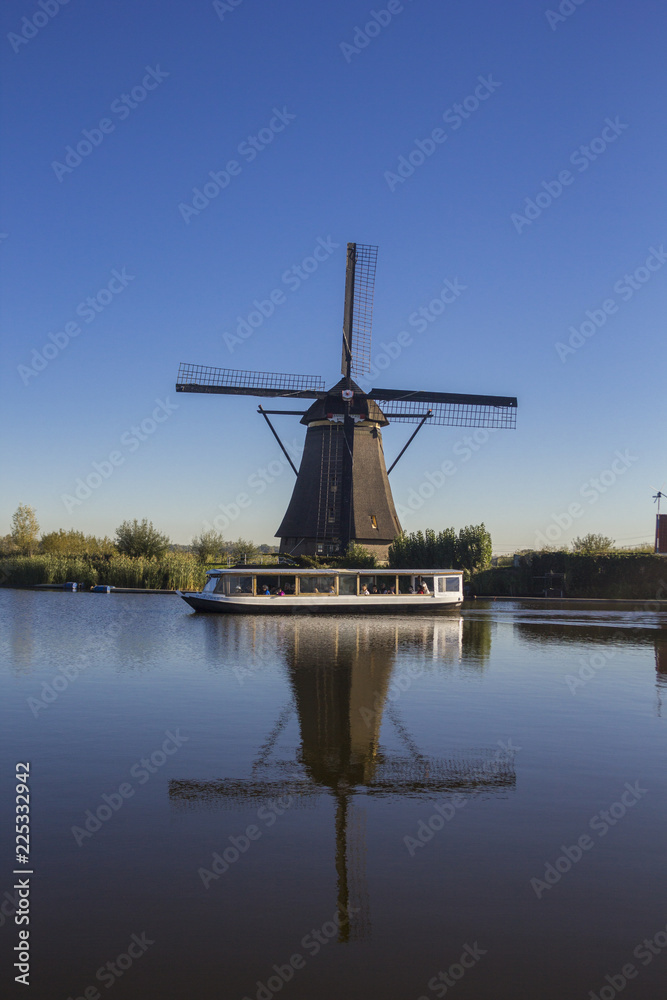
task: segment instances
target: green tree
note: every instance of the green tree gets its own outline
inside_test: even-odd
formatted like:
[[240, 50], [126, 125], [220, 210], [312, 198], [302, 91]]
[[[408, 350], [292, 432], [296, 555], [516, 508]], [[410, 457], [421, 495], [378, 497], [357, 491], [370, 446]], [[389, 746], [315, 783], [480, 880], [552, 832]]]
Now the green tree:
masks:
[[76, 555], [87, 553], [88, 549], [86, 542], [86, 538], [83, 532], [72, 529], [68, 530], [60, 529], [57, 531], [51, 532], [42, 536], [40, 544], [41, 552], [49, 554]]
[[170, 542], [168, 536], [158, 531], [146, 518], [139, 523], [135, 518], [133, 521], [124, 521], [116, 530], [116, 546], [119, 552], [130, 556], [161, 557], [168, 549]]
[[458, 558], [459, 566], [467, 570], [471, 574], [488, 568], [491, 564], [492, 548], [491, 536], [483, 523], [476, 526], [470, 525], [460, 529], [458, 539]]
[[238, 564], [245, 564], [252, 561], [257, 557], [258, 551], [255, 545], [252, 541], [247, 541], [240, 538], [233, 543], [231, 551], [233, 560]]
[[14, 556], [19, 554], [19, 550], [18, 547], [14, 541], [11, 534], [8, 534], [0, 538], [0, 557]]
[[22, 554], [31, 555], [38, 549], [39, 527], [34, 510], [31, 506], [20, 504], [12, 517], [12, 523], [11, 538]]
[[356, 542], [351, 542], [348, 546], [346, 553], [337, 563], [343, 568], [372, 568], [377, 566], [377, 558], [364, 547]]
[[60, 529], [42, 536], [40, 544], [41, 551], [46, 554], [75, 555], [108, 555], [116, 553], [116, 548], [112, 540], [107, 537], [101, 538], [91, 535], [86, 535], [82, 532], [74, 529]]
[[226, 549], [226, 543], [221, 533], [211, 529], [207, 531], [203, 531], [192, 539], [192, 548], [198, 558], [202, 563], [206, 563], [210, 559], [219, 561], [221, 557], [221, 553]]
[[582, 537], [575, 538], [571, 543], [573, 552], [581, 554], [589, 555], [601, 552], [606, 552], [613, 548], [614, 540], [601, 534], [590, 533]]

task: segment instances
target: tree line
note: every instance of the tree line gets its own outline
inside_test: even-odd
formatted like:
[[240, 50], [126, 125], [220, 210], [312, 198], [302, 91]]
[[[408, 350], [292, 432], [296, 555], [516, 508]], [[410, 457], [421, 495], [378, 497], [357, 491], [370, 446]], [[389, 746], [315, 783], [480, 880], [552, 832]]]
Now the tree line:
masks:
[[253, 542], [240, 538], [235, 541], [225, 540], [222, 535], [214, 531], [204, 531], [192, 538], [191, 546], [174, 546], [167, 535], [160, 531], [147, 519], [124, 520], [116, 529], [114, 538], [93, 536], [74, 529], [61, 529], [40, 535], [40, 527], [33, 507], [21, 504], [13, 514], [10, 533], [0, 539], [0, 556], [32, 556], [37, 554], [71, 556], [113, 556], [118, 554], [141, 558], [162, 558], [169, 550], [180, 549], [191, 550], [202, 563], [213, 561], [250, 562], [259, 557], [276, 551], [276, 547], [265, 545], [256, 546]]

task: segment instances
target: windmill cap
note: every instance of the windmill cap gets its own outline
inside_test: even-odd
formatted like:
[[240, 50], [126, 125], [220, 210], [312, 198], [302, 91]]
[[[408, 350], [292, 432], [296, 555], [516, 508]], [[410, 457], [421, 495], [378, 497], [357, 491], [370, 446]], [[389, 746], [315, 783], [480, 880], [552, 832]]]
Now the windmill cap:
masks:
[[[324, 398], [315, 401], [309, 408], [301, 419], [301, 423], [307, 425], [320, 420], [330, 419], [334, 415], [341, 415], [347, 412], [348, 405], [350, 415], [361, 417], [375, 423], [385, 426], [389, 423], [377, 403], [366, 395], [354, 381], [343, 378], [329, 390]], [[343, 399], [342, 392], [349, 389], [355, 394], [349, 403]]]

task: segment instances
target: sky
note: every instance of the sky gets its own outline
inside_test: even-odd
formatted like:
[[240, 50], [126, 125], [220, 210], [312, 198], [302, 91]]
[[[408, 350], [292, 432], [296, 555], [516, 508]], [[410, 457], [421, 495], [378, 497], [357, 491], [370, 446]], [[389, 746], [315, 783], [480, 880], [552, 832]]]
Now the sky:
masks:
[[[179, 362], [254, 371], [320, 375], [332, 386], [339, 378], [346, 242], [378, 245], [371, 386], [518, 396], [517, 429], [490, 433], [457, 427], [425, 427], [389, 477], [405, 531], [486, 523], [497, 553], [569, 541], [595, 531], [627, 546], [653, 540], [655, 490], [667, 489], [664, 426], [667, 206], [664, 181], [667, 8], [657, 0], [560, 0], [450, 0], [339, 0], [334, 4], [232, 0], [228, 2], [7, 0], [1, 12], [3, 149], [0, 252], [2, 256], [2, 535], [19, 503], [33, 505], [43, 533], [65, 527], [111, 537], [122, 520], [146, 517], [179, 544], [214, 525], [224, 536], [273, 543], [295, 480], [252, 397], [175, 394]], [[276, 428], [297, 456], [306, 432], [296, 417], [275, 417]], [[382, 434], [389, 465], [414, 428], [397, 422]]]

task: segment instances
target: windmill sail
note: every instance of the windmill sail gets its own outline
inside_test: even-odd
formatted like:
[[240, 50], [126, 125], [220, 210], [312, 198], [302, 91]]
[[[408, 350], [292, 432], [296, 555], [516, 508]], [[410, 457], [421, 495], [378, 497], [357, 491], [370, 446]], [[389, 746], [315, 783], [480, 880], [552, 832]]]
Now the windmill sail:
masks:
[[274, 397], [279, 396], [318, 399], [326, 394], [325, 382], [319, 376], [241, 371], [181, 363], [179, 369], [175, 391], [202, 393], [236, 394]]
[[356, 378], [370, 372], [371, 333], [372, 325], [373, 301], [378, 247], [370, 245], [348, 243], [347, 258], [343, 334], [343, 345], [341, 371], [346, 377]]
[[430, 411], [429, 424], [454, 426], [491, 427], [514, 430], [516, 424], [517, 398], [511, 397], [400, 390], [373, 388], [368, 397], [388, 404], [384, 410], [386, 418], [393, 422], [419, 422]]

